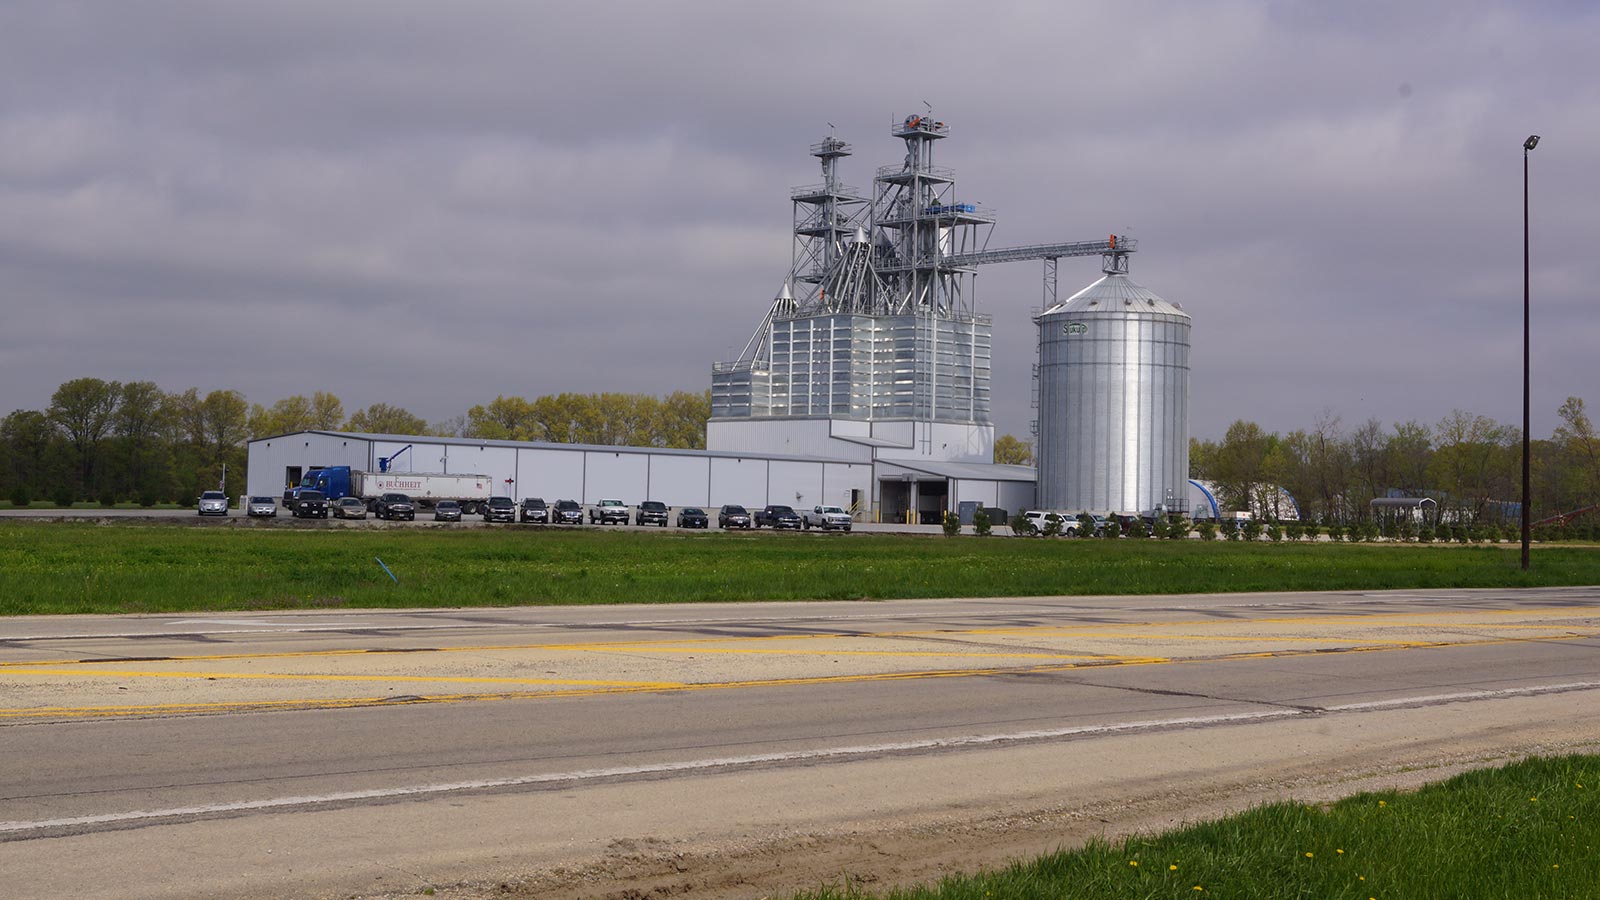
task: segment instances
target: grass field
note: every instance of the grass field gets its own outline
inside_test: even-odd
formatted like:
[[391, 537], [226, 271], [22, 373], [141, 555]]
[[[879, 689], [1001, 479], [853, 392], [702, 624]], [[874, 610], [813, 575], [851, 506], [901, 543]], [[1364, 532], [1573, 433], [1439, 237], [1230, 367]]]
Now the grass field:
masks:
[[803, 895], [810, 900], [876, 897], [886, 900], [1109, 900], [1218, 897], [1270, 900], [1305, 897], [1335, 900], [1418, 900], [1422, 898], [1592, 898], [1600, 896], [1600, 757], [1590, 755], [1526, 760], [1501, 769], [1471, 772], [1414, 793], [1362, 794], [1322, 808], [1287, 803], [1263, 807], [1234, 817], [1173, 832], [1054, 854], [991, 873], [949, 878], [933, 887], [876, 894], [828, 891]]
[[[697, 534], [548, 529], [355, 529], [217, 528], [140, 524], [13, 523], [0, 525], [0, 614], [187, 611], [286, 608], [380, 607], [1111, 594], [1600, 584], [1600, 547], [1567, 545], [1535, 548], [1533, 571], [1520, 571], [1518, 545], [1458, 546], [1204, 543], [1196, 541], [1073, 541], [964, 536]], [[377, 560], [396, 574], [392, 582]]]

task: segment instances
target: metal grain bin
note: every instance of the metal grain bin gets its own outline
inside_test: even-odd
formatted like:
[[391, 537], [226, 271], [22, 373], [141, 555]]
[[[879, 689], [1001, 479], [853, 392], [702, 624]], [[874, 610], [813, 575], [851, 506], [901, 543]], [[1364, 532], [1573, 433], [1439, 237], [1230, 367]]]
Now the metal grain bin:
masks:
[[1109, 273], [1064, 302], [1039, 313], [1039, 427], [1037, 452], [1039, 504], [1043, 509], [1151, 513], [1161, 509], [1187, 511], [1190, 315], [1120, 273]]

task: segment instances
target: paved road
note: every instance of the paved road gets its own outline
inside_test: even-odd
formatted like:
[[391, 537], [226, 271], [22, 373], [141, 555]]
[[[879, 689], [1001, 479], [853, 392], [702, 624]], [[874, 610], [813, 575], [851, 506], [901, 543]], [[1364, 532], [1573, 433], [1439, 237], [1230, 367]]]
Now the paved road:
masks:
[[1600, 588], [1534, 590], [966, 600], [0, 619], [0, 869], [31, 896], [130, 897], [331, 895], [501, 877], [615, 858], [621, 846], [701, 847], [927, 818], [1125, 800], [1149, 785], [1201, 794], [1268, 777], [1303, 781], [1317, 771], [1369, 772], [1443, 759], [1491, 759], [1537, 746], [1600, 742]]

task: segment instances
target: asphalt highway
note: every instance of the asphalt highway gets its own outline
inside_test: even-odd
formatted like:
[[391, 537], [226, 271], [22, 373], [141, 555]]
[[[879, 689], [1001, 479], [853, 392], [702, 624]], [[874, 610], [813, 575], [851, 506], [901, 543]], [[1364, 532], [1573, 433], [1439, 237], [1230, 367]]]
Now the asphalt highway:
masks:
[[[1600, 588], [1095, 598], [1089, 597], [818, 603], [0, 618], [0, 868], [23, 897], [337, 896], [508, 878], [604, 863], [623, 847], [712, 848], [1008, 811], [1084, 808], [1191, 790], [1197, 802], [1264, 779], [1293, 788], [1436, 764], [1447, 767], [1550, 747], [1600, 746]], [[786, 882], [752, 880], [752, 897]]]

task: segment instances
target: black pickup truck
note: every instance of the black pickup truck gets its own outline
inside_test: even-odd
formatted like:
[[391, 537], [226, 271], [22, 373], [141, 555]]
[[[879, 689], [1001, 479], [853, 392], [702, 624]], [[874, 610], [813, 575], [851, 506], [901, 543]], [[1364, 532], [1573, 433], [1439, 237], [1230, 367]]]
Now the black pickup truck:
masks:
[[791, 507], [784, 505], [769, 505], [753, 514], [753, 524], [757, 529], [764, 526], [776, 529], [788, 528], [799, 531], [802, 527], [802, 519]]
[[665, 504], [659, 501], [644, 501], [639, 504], [634, 524], [641, 525], [656, 525], [662, 527], [667, 527], [669, 516], [669, 509]]
[[303, 489], [297, 491], [293, 499], [286, 499], [285, 502], [294, 518], [329, 518], [329, 506], [325, 497], [320, 491]]

